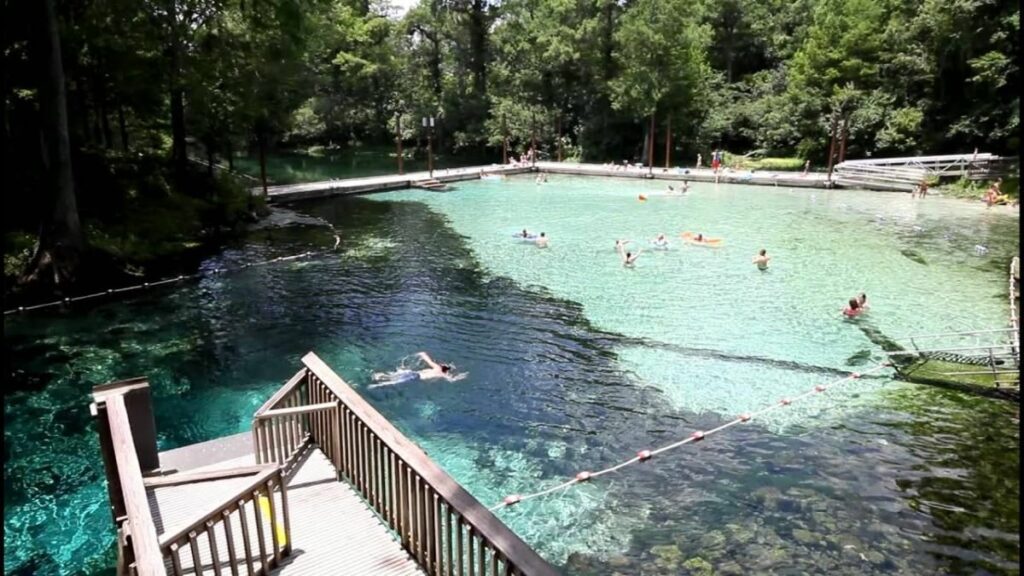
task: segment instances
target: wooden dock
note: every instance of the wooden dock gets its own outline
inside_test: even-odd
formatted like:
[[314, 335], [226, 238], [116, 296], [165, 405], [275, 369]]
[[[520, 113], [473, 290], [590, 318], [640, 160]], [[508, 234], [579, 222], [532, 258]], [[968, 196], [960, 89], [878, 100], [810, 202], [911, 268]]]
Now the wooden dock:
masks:
[[96, 421], [107, 476], [112, 518], [117, 534], [118, 574], [157, 575], [211, 574], [354, 575], [552, 575], [557, 572], [312, 353], [303, 357], [303, 367], [254, 414], [251, 433], [231, 436], [162, 453], [156, 451], [156, 435], [148, 383], [142, 378], [95, 387], [91, 409]]
[[[533, 166], [493, 165], [434, 170], [432, 178], [427, 172], [360, 178], [342, 179], [300, 184], [270, 186], [267, 190], [268, 202], [281, 203], [341, 195], [349, 195], [419, 188], [423, 182], [435, 181], [443, 185], [461, 181], [478, 180], [483, 175], [498, 175], [505, 176], [537, 172], [572, 175], [661, 180], [669, 182], [716, 182], [716, 174], [710, 169], [674, 168], [670, 169], [656, 168], [652, 171], [634, 166], [627, 169], [618, 169], [602, 165], [549, 162], [538, 162]], [[759, 171], [754, 172], [723, 170], [717, 175], [717, 182], [766, 186], [782, 186], [792, 188], [828, 188], [827, 175], [820, 173], [777, 172]], [[252, 188], [251, 193], [262, 196], [262, 188]]]

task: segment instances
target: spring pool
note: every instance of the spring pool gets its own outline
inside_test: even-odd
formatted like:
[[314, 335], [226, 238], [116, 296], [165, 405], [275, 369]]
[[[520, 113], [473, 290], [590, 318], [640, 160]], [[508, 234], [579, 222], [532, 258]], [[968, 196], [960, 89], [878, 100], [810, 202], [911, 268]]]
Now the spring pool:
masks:
[[[659, 196], [664, 184], [646, 181], [552, 176], [546, 185], [528, 178], [460, 183], [453, 193], [411, 191], [309, 202], [294, 208], [332, 223], [344, 236], [337, 255], [260, 267], [85, 310], [5, 319], [5, 344], [14, 390], [5, 395], [5, 574], [110, 573], [112, 543], [101, 466], [87, 411], [87, 392], [96, 383], [145, 374], [152, 382], [161, 450], [245, 430], [252, 412], [294, 371], [302, 354], [313, 349], [487, 506], [669, 442], [881, 360], [880, 339], [1006, 324], [1006, 264], [1018, 250], [1019, 216], [941, 197], [915, 201], [900, 194], [696, 184], [684, 198]], [[675, 574], [683, 571], [817, 573], [1014, 573], [1019, 556], [1019, 433], [1009, 404], [880, 378], [864, 378], [708, 440], [570, 491], [503, 510], [498, 515], [547, 558], [572, 573]], [[215, 268], [331, 245], [326, 227], [296, 226], [260, 232], [203, 264]], [[372, 371], [393, 368], [404, 356], [422, 348], [470, 373], [464, 381], [366, 389]], [[839, 312], [850, 295], [866, 291], [872, 310], [857, 321], [844, 321]], [[618, 237], [646, 246], [634, 269], [623, 269], [613, 246]], [[511, 235], [524, 227], [552, 238], [547, 250], [513, 241]], [[682, 230], [725, 239], [718, 249], [680, 244]], [[759, 272], [750, 261], [760, 247], [773, 257], [768, 272]], [[669, 251], [651, 251], [647, 242], [661, 231], [671, 237]]]

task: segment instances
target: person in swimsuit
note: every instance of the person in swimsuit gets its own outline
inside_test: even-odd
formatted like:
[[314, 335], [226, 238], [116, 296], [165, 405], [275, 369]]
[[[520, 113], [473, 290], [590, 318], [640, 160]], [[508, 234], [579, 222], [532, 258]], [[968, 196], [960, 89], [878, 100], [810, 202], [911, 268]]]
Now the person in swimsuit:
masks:
[[869, 307], [867, 303], [867, 298], [866, 293], [861, 292], [858, 296], [857, 299], [859, 306], [860, 311], [866, 311]]
[[637, 259], [642, 251], [642, 249], [638, 249], [635, 254], [624, 250], [624, 244], [623, 247], [619, 249], [619, 253], [623, 263], [623, 266], [628, 267], [633, 267]]
[[848, 303], [848, 307], [843, 310], [843, 314], [847, 317], [853, 318], [857, 316], [863, 311], [860, 304], [859, 300], [856, 298], [851, 298]]
[[761, 249], [758, 255], [753, 258], [753, 263], [756, 264], [758, 269], [764, 271], [768, 269], [768, 263], [772, 257], [766, 256], [766, 249]]
[[697, 242], [704, 242], [704, 238], [702, 234], [698, 233], [696, 237], [693, 239]]
[[668, 249], [669, 245], [668, 241], [664, 233], [660, 233], [652, 242], [655, 247], [661, 249]]
[[426, 352], [420, 351], [415, 356], [426, 364], [427, 368], [417, 370], [401, 368], [391, 372], [376, 372], [371, 377], [377, 386], [391, 385], [410, 382], [443, 379], [450, 381], [460, 380], [465, 377], [467, 373], [454, 374], [454, 366], [434, 361]]
[[543, 231], [539, 236], [535, 242], [538, 248], [548, 248], [548, 239]]

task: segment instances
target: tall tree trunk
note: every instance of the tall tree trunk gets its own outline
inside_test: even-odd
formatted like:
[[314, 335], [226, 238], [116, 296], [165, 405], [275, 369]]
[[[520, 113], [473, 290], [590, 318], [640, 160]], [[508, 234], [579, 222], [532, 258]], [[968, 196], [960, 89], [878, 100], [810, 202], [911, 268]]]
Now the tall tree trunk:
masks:
[[665, 144], [665, 169], [669, 169], [670, 167], [671, 150], [672, 134], [671, 123], [672, 117], [670, 113], [667, 118], [667, 128]]
[[122, 148], [125, 153], [128, 149], [128, 136], [123, 105], [118, 99], [117, 107], [119, 128]]
[[29, 282], [41, 281], [59, 291], [73, 280], [79, 264], [83, 241], [76, 200], [71, 161], [64, 73], [61, 56], [59, 32], [53, 0], [39, 0], [38, 5], [40, 12], [41, 28], [38, 35], [41, 70], [40, 95], [40, 107], [44, 153], [44, 171], [50, 200], [50, 213], [44, 216], [34, 256], [21, 280]]
[[830, 142], [827, 166], [828, 179], [830, 182], [832, 178], [836, 139], [836, 135], [838, 116], [833, 111], [830, 128]]
[[186, 129], [184, 115], [184, 92], [181, 76], [181, 43], [179, 35], [179, 26], [176, 9], [176, 2], [170, 2], [170, 12], [169, 17], [172, 29], [171, 36], [170, 59], [170, 103], [172, 138], [172, 160], [176, 178], [180, 184], [187, 168]]
[[265, 132], [266, 131], [260, 130], [258, 134], [258, 147], [260, 170], [260, 176], [264, 199], [266, 199], [268, 195], [268, 188], [266, 170], [266, 154], [267, 140]]
[[474, 85], [474, 92], [479, 96], [486, 95], [486, 82], [488, 26], [487, 17], [485, 12], [487, 4], [486, 0], [473, 0], [470, 16], [470, 42], [472, 69]]

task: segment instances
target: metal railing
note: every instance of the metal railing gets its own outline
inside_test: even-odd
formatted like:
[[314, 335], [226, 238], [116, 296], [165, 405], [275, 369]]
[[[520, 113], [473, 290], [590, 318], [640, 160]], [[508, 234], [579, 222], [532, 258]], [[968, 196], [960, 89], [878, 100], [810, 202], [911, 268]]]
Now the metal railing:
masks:
[[312, 352], [302, 359], [304, 367], [257, 412], [254, 422], [254, 438], [260, 458], [287, 462], [305, 441], [314, 442], [325, 454], [338, 474], [356, 490], [398, 537], [402, 545], [427, 574], [471, 576], [518, 574], [543, 576], [557, 574], [550, 565], [436, 464], [416, 445], [399, 431]]
[[1014, 256], [1011, 261], [1009, 277], [1009, 299], [1010, 319], [1012, 334], [1012, 351], [1014, 358], [1015, 365], [1019, 368], [1019, 340], [1020, 336], [1019, 331], [1019, 295], [1018, 291], [1020, 262], [1019, 256]]

